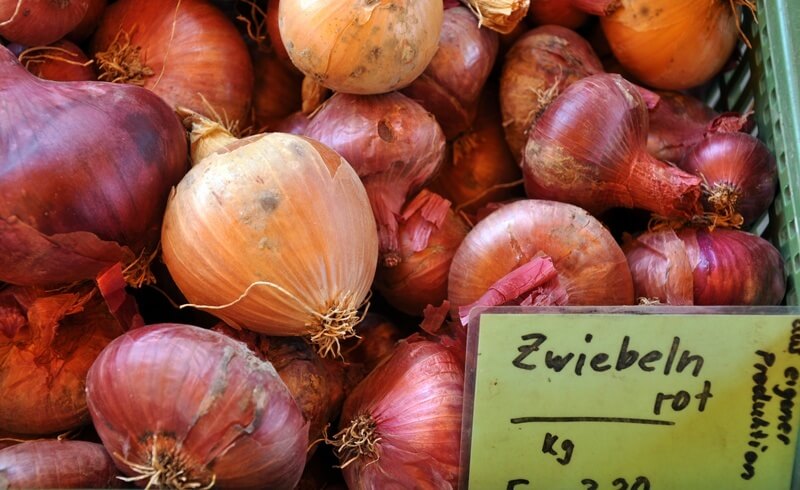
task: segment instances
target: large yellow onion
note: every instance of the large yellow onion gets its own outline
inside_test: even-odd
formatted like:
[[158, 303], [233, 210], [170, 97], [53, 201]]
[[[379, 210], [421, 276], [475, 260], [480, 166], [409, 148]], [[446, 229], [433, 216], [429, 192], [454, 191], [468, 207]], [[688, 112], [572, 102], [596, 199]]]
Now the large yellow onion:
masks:
[[407, 86], [424, 71], [436, 52], [443, 20], [443, 4], [441, 0], [338, 0], [325, 1], [281, 0], [279, 6], [279, 26], [281, 39], [294, 65], [305, 74], [324, 86], [340, 92], [356, 94], [375, 94], [384, 93]]
[[359, 319], [358, 309], [364, 303], [374, 276], [378, 254], [377, 229], [366, 193], [357, 174], [340, 155], [317, 141], [281, 133], [259, 134], [238, 141], [217, 124], [195, 114], [186, 119], [192, 126], [192, 155], [195, 165], [177, 187], [168, 204], [162, 231], [162, 245], [164, 261], [175, 282], [189, 301], [206, 309], [229, 324], [272, 335], [310, 336], [322, 355], [338, 351], [338, 340], [354, 334], [353, 328]]

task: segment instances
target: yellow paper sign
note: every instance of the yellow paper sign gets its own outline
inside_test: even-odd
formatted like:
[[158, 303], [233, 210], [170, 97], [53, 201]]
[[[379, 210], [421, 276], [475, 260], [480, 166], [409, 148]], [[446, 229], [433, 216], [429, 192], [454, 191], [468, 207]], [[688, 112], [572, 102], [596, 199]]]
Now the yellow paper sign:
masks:
[[485, 313], [470, 323], [467, 380], [462, 451], [462, 488], [535, 490], [784, 489], [791, 489], [800, 415], [797, 392], [800, 387], [800, 309], [779, 308], [757, 310], [720, 308], [710, 310], [640, 307], [610, 310], [580, 308], [511, 310], [537, 313]]

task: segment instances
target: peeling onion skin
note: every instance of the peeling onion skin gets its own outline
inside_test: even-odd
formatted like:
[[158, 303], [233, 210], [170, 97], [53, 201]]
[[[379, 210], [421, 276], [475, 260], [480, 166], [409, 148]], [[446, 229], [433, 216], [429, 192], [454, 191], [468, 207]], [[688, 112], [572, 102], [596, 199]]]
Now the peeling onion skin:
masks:
[[453, 258], [448, 281], [448, 298], [452, 306], [462, 306], [471, 304], [487, 291], [492, 285], [511, 271], [528, 262], [539, 253], [551, 257], [558, 274], [558, 283], [567, 290], [570, 305], [633, 305], [633, 283], [624, 254], [606, 228], [597, 220], [581, 208], [560, 202], [528, 199], [506, 204], [477, 223], [464, 240]]
[[222, 488], [268, 488], [291, 489], [299, 480], [302, 473], [308, 441], [308, 425], [291, 394], [270, 363], [260, 360], [242, 343], [218, 333], [192, 326], [176, 324], [157, 324], [133, 330], [109, 344], [91, 368], [87, 381], [87, 399], [94, 424], [101, 439], [117, 465], [126, 475], [136, 476], [129, 463], [149, 466], [154, 443], [161, 463], [166, 464], [170, 455], [173, 459], [172, 473], [182, 470], [188, 481], [207, 485], [212, 482]]
[[739, 230], [717, 228], [710, 232], [704, 229], [685, 228], [678, 231], [668, 230], [645, 233], [627, 243], [625, 249], [638, 298], [642, 297], [672, 305], [777, 305], [782, 301], [786, 289], [784, 264], [780, 252], [769, 242], [755, 235]]
[[29, 46], [45, 45], [57, 41], [77, 26], [82, 20], [89, 8], [90, 0], [64, 0], [54, 1], [32, 0], [1, 0], [0, 8], [0, 36], [9, 41]]
[[102, 445], [83, 441], [61, 440], [41, 440], [22, 443], [0, 451], [0, 487], [5, 489], [40, 488], [122, 488], [122, 481], [117, 478], [119, 473], [112, 460]]

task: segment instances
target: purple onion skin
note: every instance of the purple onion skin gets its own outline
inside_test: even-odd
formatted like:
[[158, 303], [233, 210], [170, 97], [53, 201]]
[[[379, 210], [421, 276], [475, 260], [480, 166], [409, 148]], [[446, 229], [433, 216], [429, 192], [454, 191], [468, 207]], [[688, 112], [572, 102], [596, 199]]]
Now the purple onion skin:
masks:
[[0, 450], [0, 488], [119, 488], [123, 482], [117, 478], [119, 473], [112, 460], [102, 445], [84, 441], [60, 440], [41, 440], [26, 442]]

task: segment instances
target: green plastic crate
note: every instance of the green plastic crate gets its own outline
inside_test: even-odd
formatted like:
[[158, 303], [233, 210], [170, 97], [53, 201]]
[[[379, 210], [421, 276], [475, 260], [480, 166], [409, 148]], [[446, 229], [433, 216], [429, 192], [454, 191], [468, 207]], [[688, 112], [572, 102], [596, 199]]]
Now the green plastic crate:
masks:
[[780, 250], [785, 260], [787, 279], [786, 305], [800, 305], [800, 32], [800, 3], [796, 0], [757, 0], [757, 23], [748, 18], [744, 21], [753, 49], [748, 49], [741, 43], [740, 50], [746, 60], [734, 70], [719, 77], [713, 88], [706, 96], [706, 101], [720, 111], [732, 110], [739, 111], [754, 109], [757, 122], [757, 134], [776, 155], [780, 187], [768, 217], [755, 225], [753, 231], [770, 239]]

